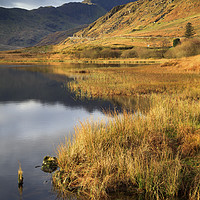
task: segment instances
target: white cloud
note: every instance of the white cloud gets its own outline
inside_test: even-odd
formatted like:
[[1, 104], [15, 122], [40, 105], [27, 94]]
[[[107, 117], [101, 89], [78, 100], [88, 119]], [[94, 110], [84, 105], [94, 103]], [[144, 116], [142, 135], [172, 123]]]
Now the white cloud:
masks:
[[21, 8], [29, 10], [36, 8], [37, 8], [37, 6], [30, 4], [22, 2], [14, 2], [12, 5], [12, 7], [19, 8]]
[[80, 2], [83, 0], [42, 0], [44, 1], [38, 0], [28, 0], [30, 1], [24, 0], [1, 0], [0, 5], [0, 7], [4, 7], [11, 8], [15, 7], [16, 8], [21, 8], [29, 10], [39, 8], [37, 7], [44, 6], [53, 6], [55, 7], [63, 5], [64, 3], [75, 2]]

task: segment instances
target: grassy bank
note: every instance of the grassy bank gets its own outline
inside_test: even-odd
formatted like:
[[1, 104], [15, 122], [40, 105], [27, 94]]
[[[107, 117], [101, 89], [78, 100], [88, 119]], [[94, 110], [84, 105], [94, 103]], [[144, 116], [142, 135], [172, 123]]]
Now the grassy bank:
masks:
[[199, 74], [182, 72], [158, 66], [145, 66], [141, 67], [101, 68], [92, 69], [70, 70], [77, 75], [74, 82], [68, 86], [79, 95], [91, 98], [103, 98], [112, 99], [121, 96], [148, 96], [150, 104], [150, 110], [143, 112], [141, 109], [136, 112], [125, 112], [121, 114], [114, 113], [108, 121], [102, 121], [91, 123], [85, 121], [75, 128], [75, 135], [72, 141], [68, 140], [58, 147], [58, 159], [60, 170], [55, 173], [53, 177], [55, 188], [63, 194], [67, 194], [69, 190], [77, 192], [87, 198], [96, 199], [102, 199], [109, 198], [110, 193], [122, 191], [128, 194], [136, 194], [142, 198], [151, 199], [171, 199], [177, 196], [181, 198], [199, 200], [200, 196], [200, 108], [199, 100], [200, 80]]
[[141, 193], [148, 199], [170, 199], [175, 196], [184, 196], [188, 199], [199, 199], [200, 191], [200, 167], [200, 156], [199, 152], [200, 148], [200, 107], [199, 102], [188, 100], [183, 100], [174, 96], [164, 97], [160, 95], [151, 95], [151, 110], [143, 116], [139, 113], [128, 113], [124, 112], [123, 115], [114, 114], [115, 117], [106, 122], [90, 123], [86, 122], [76, 127], [76, 133], [73, 141], [67, 141], [59, 146], [58, 151], [58, 157], [60, 170], [54, 174], [54, 183], [64, 194], [68, 190], [73, 190], [87, 195], [93, 199], [107, 198], [110, 192], [124, 191], [130, 193]]

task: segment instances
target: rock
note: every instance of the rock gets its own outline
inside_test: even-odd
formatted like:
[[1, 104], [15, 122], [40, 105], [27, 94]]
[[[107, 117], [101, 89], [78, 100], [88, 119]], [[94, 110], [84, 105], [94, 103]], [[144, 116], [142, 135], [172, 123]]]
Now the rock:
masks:
[[56, 157], [46, 156], [45, 156], [43, 160], [43, 161], [42, 165], [41, 170], [47, 173], [51, 173], [57, 169], [58, 167], [58, 162]]

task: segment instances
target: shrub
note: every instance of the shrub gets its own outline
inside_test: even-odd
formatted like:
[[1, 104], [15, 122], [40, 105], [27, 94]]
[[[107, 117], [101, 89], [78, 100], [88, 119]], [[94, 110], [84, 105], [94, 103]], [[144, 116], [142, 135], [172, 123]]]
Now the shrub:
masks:
[[123, 58], [139, 58], [137, 57], [145, 59], [150, 58], [162, 58], [164, 53], [165, 53], [166, 50], [158, 49], [153, 49], [141, 47], [136, 47], [134, 48], [129, 50], [123, 51], [122, 55], [120, 56]]
[[147, 59], [148, 58], [162, 58], [163, 56], [163, 51], [158, 49], [152, 49], [146, 48], [139, 47], [135, 48], [137, 52], [139, 58]]
[[80, 53], [80, 57], [83, 58], [89, 58], [94, 59], [99, 57], [99, 50], [97, 49], [86, 49], [82, 50], [82, 52]]
[[137, 58], [138, 56], [138, 55], [137, 51], [133, 48], [134, 49], [131, 49], [123, 51], [123, 53], [121, 55], [122, 58]]
[[180, 38], [177, 38], [173, 40], [173, 47], [175, 47], [180, 44], [181, 44]]
[[170, 58], [176, 58], [187, 57], [196, 55], [200, 54], [200, 40], [198, 39], [187, 39], [189, 40], [185, 40], [182, 44], [172, 48], [165, 53], [165, 57]]
[[104, 58], [119, 58], [121, 55], [121, 51], [117, 50], [107, 49], [103, 49], [103, 50], [98, 53], [100, 53], [99, 57]]

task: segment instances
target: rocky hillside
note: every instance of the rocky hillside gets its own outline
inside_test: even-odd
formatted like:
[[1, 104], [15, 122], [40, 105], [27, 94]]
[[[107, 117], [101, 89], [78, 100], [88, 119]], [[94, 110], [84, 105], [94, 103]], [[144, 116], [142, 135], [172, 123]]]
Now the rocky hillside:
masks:
[[197, 35], [200, 35], [200, 0], [138, 0], [138, 1], [115, 7], [109, 12], [105, 15], [90, 25], [85, 29], [77, 33], [76, 36], [85, 38], [87, 37], [94, 38], [101, 37], [128, 36], [153, 36], [157, 37], [164, 36], [176, 37], [180, 37], [184, 35], [185, 28], [186, 22], [191, 22], [195, 29]]
[[73, 35], [73, 34], [87, 27], [87, 25], [82, 25], [75, 28], [71, 29], [70, 29], [63, 31], [56, 31], [58, 32], [51, 33], [43, 38], [42, 39], [40, 42], [35, 45], [36, 46], [54, 45], [58, 44], [64, 40], [68, 37], [74, 36]]
[[31, 10], [27, 10], [14, 8], [12, 9], [4, 8], [0, 7], [0, 45], [8, 47], [9, 46], [21, 46], [21, 47], [34, 45], [40, 41], [43, 37], [49, 34], [57, 31], [61, 31], [77, 27], [84, 24], [88, 24], [94, 21], [106, 13], [106, 10], [101, 7], [97, 5], [92, 5], [81, 3], [68, 3], [58, 7], [41, 7], [37, 9]]
[[83, 3], [91, 4], [95, 4], [100, 6], [108, 11], [112, 9], [114, 7], [118, 5], [128, 4], [126, 3], [137, 1], [135, 0], [84, 0]]

